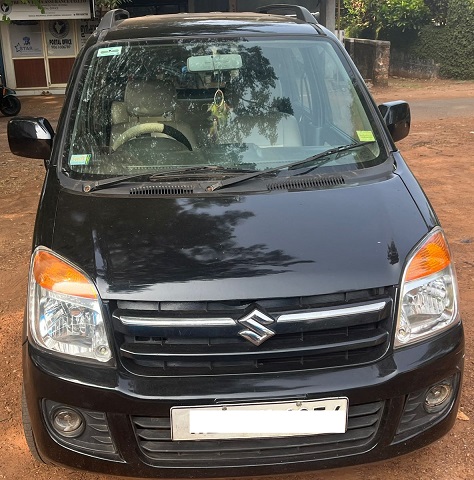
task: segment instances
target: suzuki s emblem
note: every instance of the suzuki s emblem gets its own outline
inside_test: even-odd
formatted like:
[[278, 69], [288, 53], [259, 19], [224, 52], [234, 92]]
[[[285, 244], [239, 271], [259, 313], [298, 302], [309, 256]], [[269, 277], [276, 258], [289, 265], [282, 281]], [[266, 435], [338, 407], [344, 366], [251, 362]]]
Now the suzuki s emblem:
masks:
[[261, 344], [266, 340], [274, 335], [276, 333], [265, 325], [272, 325], [276, 320], [255, 308], [252, 312], [238, 320], [238, 323], [247, 328], [239, 332], [238, 334], [258, 347]]

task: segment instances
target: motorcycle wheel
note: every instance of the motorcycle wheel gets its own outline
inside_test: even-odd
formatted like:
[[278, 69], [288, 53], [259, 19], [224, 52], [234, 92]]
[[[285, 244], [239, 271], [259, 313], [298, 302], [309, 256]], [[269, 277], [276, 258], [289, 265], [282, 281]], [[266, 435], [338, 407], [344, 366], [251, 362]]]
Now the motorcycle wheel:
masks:
[[1, 100], [0, 109], [1, 113], [6, 116], [15, 116], [20, 112], [21, 108], [21, 104], [20, 100], [16, 97], [12, 95], [8, 95]]

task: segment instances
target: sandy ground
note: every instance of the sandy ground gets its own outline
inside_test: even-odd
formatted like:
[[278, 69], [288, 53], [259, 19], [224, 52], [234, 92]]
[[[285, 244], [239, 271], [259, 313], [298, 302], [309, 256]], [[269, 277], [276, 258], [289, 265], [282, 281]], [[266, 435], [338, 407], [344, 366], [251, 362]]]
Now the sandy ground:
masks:
[[[466, 329], [467, 351], [465, 378], [460, 414], [453, 430], [440, 441], [414, 454], [378, 464], [335, 471], [277, 477], [281, 480], [388, 480], [402, 478], [406, 480], [465, 480], [474, 478], [474, 405], [472, 401], [474, 389], [472, 350], [474, 343], [474, 137], [474, 111], [469, 108], [460, 109], [455, 117], [450, 110], [450, 99], [465, 100], [466, 104], [474, 99], [474, 82], [422, 81], [409, 81], [392, 78], [389, 89], [371, 89], [378, 102], [397, 99], [412, 100], [414, 108], [411, 135], [399, 143], [399, 147], [428, 195], [447, 233], [455, 259], [461, 294], [461, 308]], [[0, 478], [12, 480], [31, 478], [38, 480], [106, 480], [114, 477], [65, 470], [58, 467], [36, 464], [28, 452], [22, 433], [20, 414], [21, 365], [21, 324], [25, 298], [27, 273], [33, 224], [44, 173], [42, 162], [15, 157], [9, 152], [6, 136], [7, 118], [0, 117], [0, 360], [2, 367], [0, 390], [0, 425], [3, 433], [0, 437]], [[45, 115], [54, 124], [57, 120], [62, 97], [23, 97], [23, 115]], [[446, 102], [437, 109], [423, 109], [424, 101]]]

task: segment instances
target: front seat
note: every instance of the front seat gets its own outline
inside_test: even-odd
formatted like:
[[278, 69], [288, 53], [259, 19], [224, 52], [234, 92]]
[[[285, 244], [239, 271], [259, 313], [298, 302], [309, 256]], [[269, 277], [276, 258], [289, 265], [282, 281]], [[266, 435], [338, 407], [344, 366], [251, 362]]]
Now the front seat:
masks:
[[252, 97], [252, 89], [247, 89], [241, 98], [237, 99], [238, 105], [228, 123], [221, 129], [218, 142], [225, 143], [254, 144], [262, 148], [269, 147], [297, 147], [302, 145], [302, 139], [297, 120], [292, 114], [278, 110], [277, 106], [286, 100], [290, 103], [289, 98], [284, 99], [280, 82], [276, 80], [274, 88], [268, 90], [267, 104], [261, 106], [261, 112], [249, 114], [246, 107], [250, 104], [256, 105], [256, 99]]

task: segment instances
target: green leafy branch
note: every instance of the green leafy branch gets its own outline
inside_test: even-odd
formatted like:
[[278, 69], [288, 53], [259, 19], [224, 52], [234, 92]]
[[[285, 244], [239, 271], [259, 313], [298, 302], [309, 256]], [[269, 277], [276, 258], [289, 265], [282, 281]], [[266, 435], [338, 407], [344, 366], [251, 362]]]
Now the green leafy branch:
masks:
[[[20, 0], [21, 3], [36, 6], [40, 11], [43, 15], [45, 12], [44, 8], [41, 1], [41, 0]], [[10, 19], [7, 14], [3, 13], [2, 16], [1, 20], [8, 23], [10, 22]], [[10, 6], [12, 5], [12, 0], [3, 0], [3, 2], [2, 3], [7, 5]]]

